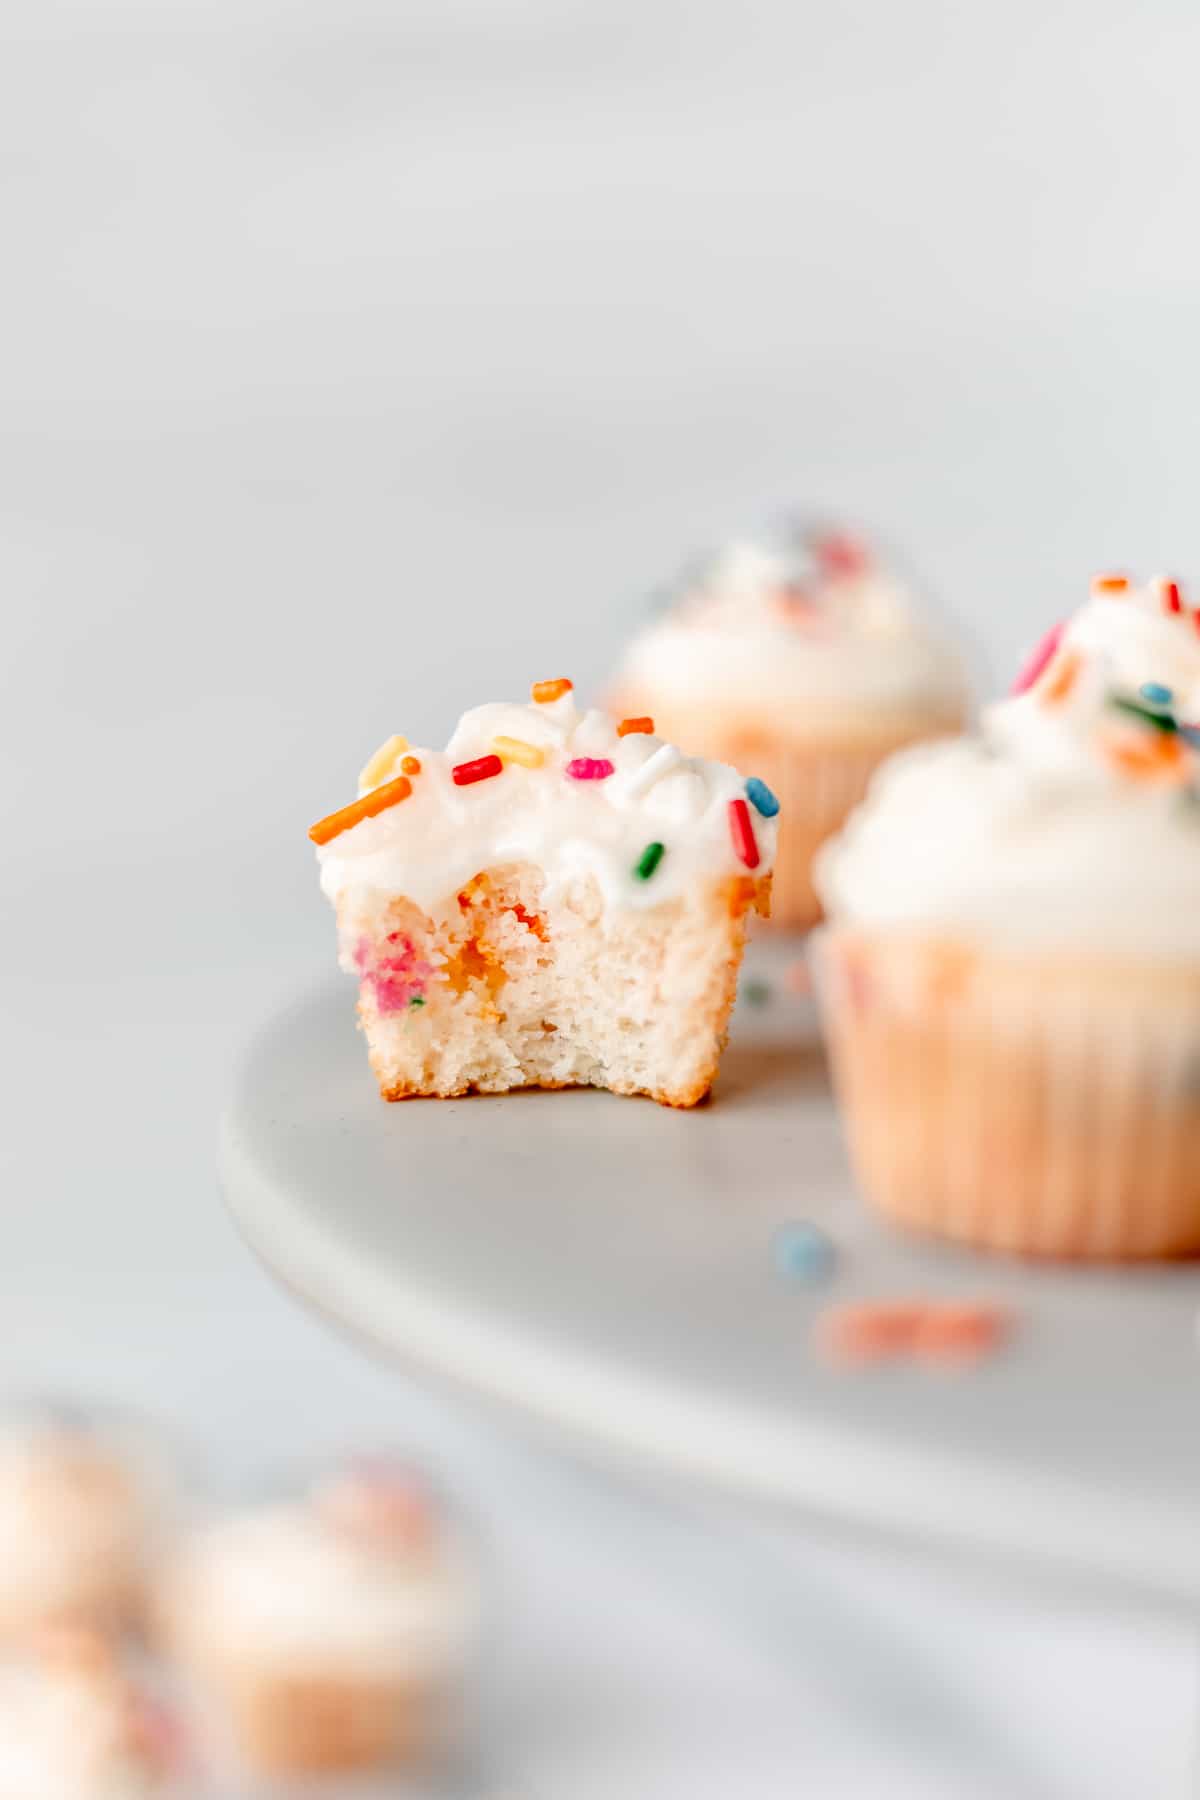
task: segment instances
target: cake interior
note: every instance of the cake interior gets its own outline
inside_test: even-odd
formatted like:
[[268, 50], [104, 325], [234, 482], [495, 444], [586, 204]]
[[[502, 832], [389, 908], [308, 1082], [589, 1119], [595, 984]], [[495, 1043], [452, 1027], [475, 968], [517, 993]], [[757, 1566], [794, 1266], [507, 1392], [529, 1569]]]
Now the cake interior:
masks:
[[766, 907], [770, 879], [724, 878], [655, 907], [608, 909], [594, 876], [582, 875], [549, 894], [539, 868], [520, 863], [481, 872], [460, 891], [448, 917], [432, 920], [404, 896], [378, 896], [338, 912], [344, 958], [360, 976], [359, 1013], [384, 1098], [505, 1091], [522, 1087], [596, 1086], [687, 1107], [702, 1099], [714, 1079], [735, 991], [749, 909]]

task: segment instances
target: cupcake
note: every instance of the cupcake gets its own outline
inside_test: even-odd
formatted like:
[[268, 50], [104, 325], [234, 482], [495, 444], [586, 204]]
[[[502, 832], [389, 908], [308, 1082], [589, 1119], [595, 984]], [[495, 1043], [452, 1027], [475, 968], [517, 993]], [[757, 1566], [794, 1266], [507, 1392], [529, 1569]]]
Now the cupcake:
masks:
[[38, 1406], [11, 1415], [0, 1426], [0, 1640], [44, 1624], [74, 1624], [115, 1631], [141, 1623], [149, 1568], [173, 1508], [173, 1486], [164, 1460], [143, 1434], [127, 1423], [66, 1407]]
[[830, 1049], [853, 1160], [866, 1196], [899, 1223], [985, 1248], [1063, 1258], [1149, 1258], [1200, 1251], [1200, 783], [1188, 694], [1178, 709], [1174, 684], [1194, 668], [1195, 619], [1178, 617], [1165, 644], [1180, 654], [1148, 665], [1133, 647], [1153, 609], [1130, 593], [1130, 615], [1105, 632], [1087, 610], [1063, 632], [1024, 693], [986, 711], [980, 735], [910, 751], [881, 770], [864, 805], [819, 859], [817, 879], [831, 921], [814, 946]]
[[165, 1579], [162, 1610], [168, 1637], [213, 1742], [260, 1775], [299, 1775], [384, 1768], [426, 1758], [446, 1740], [477, 1625], [477, 1586], [462, 1543], [426, 1489], [396, 1465], [375, 1462], [354, 1467], [321, 1484], [300, 1500], [258, 1506], [208, 1525], [184, 1546]]
[[341, 965], [359, 979], [359, 1010], [373, 1070], [384, 1098], [591, 1085], [688, 1107], [702, 1098], [714, 1080], [736, 986], [748, 911], [768, 907], [778, 804], [762, 780], [745, 780], [732, 767], [689, 757], [655, 735], [649, 718], [613, 720], [576, 707], [569, 681], [537, 683], [531, 703], [484, 705], [464, 714], [445, 751], [411, 751], [403, 738], [391, 738], [361, 772], [359, 800], [313, 826], [324, 890], [336, 907]]
[[913, 743], [960, 729], [966, 714], [966, 681], [960, 661], [923, 622], [905, 586], [861, 545], [839, 533], [795, 527], [770, 544], [736, 543], [699, 565], [679, 585], [664, 616], [635, 636], [616, 679], [611, 705], [622, 715], [650, 714], [667, 737], [693, 751], [757, 772], [780, 798], [784, 808], [771, 915], [780, 926], [806, 930], [820, 918], [820, 902], [811, 880], [814, 854], [862, 798], [873, 770], [890, 754]]
[[128, 1677], [101, 1636], [75, 1631], [50, 1634], [18, 1653], [13, 1651], [0, 1660], [0, 1800], [144, 1800], [164, 1792], [184, 1763], [184, 1738], [177, 1723], [164, 1707]]

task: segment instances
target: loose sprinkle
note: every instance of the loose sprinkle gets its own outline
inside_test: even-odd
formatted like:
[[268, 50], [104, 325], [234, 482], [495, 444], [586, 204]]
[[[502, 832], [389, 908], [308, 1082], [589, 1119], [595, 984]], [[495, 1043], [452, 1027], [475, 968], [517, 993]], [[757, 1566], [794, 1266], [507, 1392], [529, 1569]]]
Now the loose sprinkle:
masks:
[[1024, 693], [1033, 686], [1056, 653], [1065, 629], [1065, 621], [1057, 624], [1044, 636], [1022, 666], [1010, 691], [1013, 696]]
[[422, 766], [419, 759], [412, 755], [405, 755], [401, 762], [401, 769], [404, 774], [411, 776], [419, 774]]
[[1173, 699], [1173, 690], [1159, 683], [1153, 682], [1147, 682], [1142, 685], [1139, 691], [1141, 698], [1155, 706], [1169, 706]]
[[573, 690], [573, 683], [566, 677], [533, 683], [531, 691], [532, 700], [539, 704], [550, 704]]
[[1091, 584], [1092, 593], [1098, 595], [1113, 595], [1126, 592], [1130, 585], [1129, 578], [1123, 575], [1113, 574], [1109, 574], [1094, 577]]
[[373, 755], [360, 774], [360, 786], [366, 788], [378, 786], [392, 770], [397, 761], [408, 748], [408, 739], [402, 735], [392, 735]]
[[1010, 1330], [1011, 1316], [1005, 1309], [987, 1302], [962, 1302], [903, 1301], [854, 1303], [828, 1311], [817, 1320], [816, 1333], [819, 1347], [836, 1362], [858, 1364], [911, 1356], [943, 1365], [974, 1361], [996, 1349]]
[[622, 738], [628, 735], [635, 734], [653, 735], [654, 731], [654, 721], [649, 715], [622, 719], [617, 727], [618, 736]]
[[1160, 590], [1164, 606], [1169, 613], [1177, 615], [1183, 612], [1183, 604], [1179, 584], [1173, 580], [1163, 580]]
[[536, 768], [542, 766], [545, 760], [545, 751], [525, 741], [505, 736], [499, 736], [493, 739], [493, 747], [505, 762], [513, 762], [528, 768]]
[[504, 768], [499, 756], [491, 754], [454, 766], [451, 771], [453, 783], [460, 786], [469, 785], [499, 775]]
[[780, 811], [780, 802], [767, 784], [757, 777], [749, 777], [745, 784], [746, 795], [760, 815], [766, 818], [774, 818]]
[[640, 798], [660, 779], [682, 762], [682, 753], [675, 745], [663, 744], [629, 778], [625, 788], [631, 798]]
[[310, 828], [308, 835], [315, 844], [324, 845], [365, 819], [375, 816], [409, 797], [412, 791], [411, 782], [403, 775], [376, 788], [356, 801], [319, 821]]
[[612, 761], [606, 758], [579, 757], [567, 763], [565, 772], [568, 777], [579, 781], [608, 779], [615, 771], [615, 766]]
[[1118, 694], [1109, 694], [1108, 703], [1112, 708], [1123, 712], [1164, 733], [1174, 733], [1177, 729], [1177, 722], [1170, 713], [1152, 709], [1124, 695]]
[[772, 1240], [771, 1257], [776, 1270], [781, 1276], [812, 1282], [824, 1280], [831, 1274], [836, 1260], [836, 1252], [833, 1242], [825, 1232], [809, 1221], [801, 1220], [786, 1223], [777, 1229]]
[[762, 1008], [770, 1002], [772, 990], [769, 983], [757, 978], [751, 977], [744, 980], [741, 987], [741, 995], [747, 1005], [754, 1008]]
[[729, 801], [728, 814], [730, 834], [736, 854], [747, 868], [754, 869], [760, 864], [760, 854], [746, 801], [739, 798]]
[[418, 995], [411, 996], [410, 1003], [410, 1008], [420, 1008], [426, 1006], [426, 1000], [424, 996]]
[[647, 845], [637, 863], [634, 872], [638, 879], [647, 880], [655, 873], [665, 854], [665, 847], [663, 843], [655, 841]]

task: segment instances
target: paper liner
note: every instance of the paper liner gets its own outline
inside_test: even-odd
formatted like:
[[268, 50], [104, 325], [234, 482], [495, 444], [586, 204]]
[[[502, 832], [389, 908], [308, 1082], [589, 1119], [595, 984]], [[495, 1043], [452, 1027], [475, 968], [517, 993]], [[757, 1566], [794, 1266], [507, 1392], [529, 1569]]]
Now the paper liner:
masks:
[[1044, 1257], [1126, 1260], [1200, 1252], [1200, 969], [981, 952], [960, 944], [832, 927], [818, 934], [812, 946], [834, 1074], [853, 1162], [863, 1191], [880, 1210], [907, 1226], [984, 1248]]

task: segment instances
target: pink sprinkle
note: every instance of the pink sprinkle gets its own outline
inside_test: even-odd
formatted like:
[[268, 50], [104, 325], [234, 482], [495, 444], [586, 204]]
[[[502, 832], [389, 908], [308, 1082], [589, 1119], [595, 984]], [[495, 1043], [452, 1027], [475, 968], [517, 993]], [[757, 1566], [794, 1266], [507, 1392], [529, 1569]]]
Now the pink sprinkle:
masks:
[[1046, 634], [1023, 665], [1010, 691], [1011, 696], [1023, 694], [1031, 688], [1045, 669], [1057, 651], [1065, 629], [1066, 620], [1055, 625]]
[[576, 780], [602, 780], [611, 776], [615, 771], [615, 766], [612, 761], [606, 758], [594, 758], [582, 757], [571, 760], [566, 767], [566, 774]]

